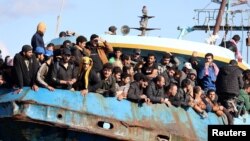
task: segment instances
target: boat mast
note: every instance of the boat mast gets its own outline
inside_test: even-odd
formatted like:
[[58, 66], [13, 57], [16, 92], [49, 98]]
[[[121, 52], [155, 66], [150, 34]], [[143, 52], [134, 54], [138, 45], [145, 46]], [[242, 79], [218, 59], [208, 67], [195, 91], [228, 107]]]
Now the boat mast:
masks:
[[[216, 19], [216, 23], [213, 31], [213, 35], [216, 36], [218, 33], [220, 29], [220, 24], [221, 26], [223, 16], [224, 14], [225, 8], [227, 4], [227, 0], [222, 0], [222, 3], [221, 3], [219, 11]], [[226, 17], [226, 26], [228, 24], [228, 20]]]
[[147, 27], [148, 23], [148, 20], [155, 17], [156, 16], [148, 16], [148, 11], [146, 6], [143, 6], [142, 11], [142, 16], [139, 16], [140, 20], [141, 19], [139, 23], [140, 23], [140, 27], [138, 28], [130, 27], [130, 29], [134, 29], [142, 31], [140, 32], [142, 33], [138, 36], [144, 36], [146, 35], [146, 31], [153, 30], [160, 30], [160, 28], [149, 28]]
[[62, 0], [59, 14], [57, 17], [57, 21], [55, 34], [56, 38], [58, 35], [59, 27], [60, 25], [61, 15], [63, 8], [64, 0]]

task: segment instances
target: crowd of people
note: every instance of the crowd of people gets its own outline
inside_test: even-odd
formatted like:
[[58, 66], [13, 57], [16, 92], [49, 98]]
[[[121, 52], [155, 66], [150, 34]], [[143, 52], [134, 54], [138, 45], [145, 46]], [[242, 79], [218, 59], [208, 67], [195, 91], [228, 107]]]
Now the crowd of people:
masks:
[[219, 68], [213, 60], [214, 58], [213, 53], [207, 53], [204, 58], [205, 62], [202, 65], [197, 56], [197, 52], [193, 52], [192, 56], [183, 63], [183, 68], [179, 69], [182, 64], [176, 56], [168, 52], [163, 55], [160, 62], [156, 62], [156, 56], [150, 53], [146, 57], [141, 56], [142, 52], [140, 49], [134, 49], [133, 54], [127, 54], [123, 53], [121, 48], [113, 48], [106, 40], [101, 38], [97, 34], [92, 34], [89, 41], [84, 36], [79, 35], [74, 43], [67, 40], [57, 49], [53, 43], [50, 43], [45, 47], [43, 36], [47, 26], [43, 23], [39, 23], [36, 32], [31, 40], [31, 45], [23, 45], [21, 51], [15, 55], [13, 60], [9, 55], [5, 57], [0, 66], [0, 87], [10, 88], [14, 88], [16, 94], [20, 93], [24, 87], [29, 87], [35, 91], [39, 91], [39, 87], [46, 88], [51, 91], [58, 89], [62, 89], [74, 91], [80, 91], [82, 95], [86, 95], [90, 92], [99, 93], [106, 97], [115, 97], [119, 100], [127, 99], [133, 102], [150, 104], [163, 103], [168, 107], [175, 106], [175, 107], [192, 108], [204, 119], [208, 116], [207, 112], [213, 112], [228, 119], [228, 124], [233, 124], [233, 118], [250, 111], [250, 100], [249, 96], [250, 90], [250, 70], [241, 71], [236, 60], [232, 60], [226, 65]]

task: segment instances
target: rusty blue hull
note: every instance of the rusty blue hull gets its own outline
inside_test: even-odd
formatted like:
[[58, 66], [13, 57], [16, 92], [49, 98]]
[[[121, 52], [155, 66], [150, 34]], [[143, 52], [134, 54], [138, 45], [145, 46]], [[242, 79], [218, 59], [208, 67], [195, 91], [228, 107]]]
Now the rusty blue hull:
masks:
[[[79, 92], [75, 92], [64, 90], [57, 90], [53, 92], [40, 88], [38, 92], [33, 91], [26, 87], [20, 94], [15, 94], [10, 90], [0, 90], [0, 140], [7, 140], [13, 138], [12, 140], [52, 140], [63, 140], [67, 139], [71, 140], [120, 140], [151, 141], [159, 139], [176, 140], [185, 140], [202, 141], [207, 140], [207, 125], [212, 124], [224, 124], [225, 121], [210, 112], [208, 118], [203, 119], [196, 113], [191, 108], [186, 110], [179, 108], [172, 107], [170, 108], [163, 104], [154, 104], [150, 105], [134, 103], [126, 100], [119, 101], [115, 98], [105, 97], [99, 94], [94, 93], [90, 93], [83, 97]], [[249, 124], [250, 117], [243, 117], [236, 120], [240, 125], [242, 123]]]

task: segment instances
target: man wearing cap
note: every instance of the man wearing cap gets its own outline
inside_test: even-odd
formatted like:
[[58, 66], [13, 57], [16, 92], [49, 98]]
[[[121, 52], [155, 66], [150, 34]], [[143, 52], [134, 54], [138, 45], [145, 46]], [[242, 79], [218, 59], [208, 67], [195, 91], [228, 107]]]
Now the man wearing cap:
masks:
[[195, 69], [191, 69], [189, 73], [188, 74], [187, 78], [191, 80], [191, 84], [193, 87], [198, 85], [196, 78], [197, 78], [197, 71]]
[[40, 22], [37, 26], [37, 30], [35, 34], [33, 35], [31, 40], [31, 44], [33, 48], [33, 51], [35, 51], [37, 46], [43, 47], [45, 50], [45, 46], [43, 38], [44, 35], [46, 30], [46, 24], [44, 22]]
[[78, 80], [76, 84], [76, 89], [81, 91], [82, 96], [83, 95], [85, 95], [89, 92], [95, 92], [99, 87], [100, 89], [101, 84], [101, 80], [100, 78], [94, 70], [92, 69], [93, 63], [92, 59], [86, 56], [84, 58], [83, 56], [80, 66], [80, 70], [78, 74]]
[[183, 67], [181, 71], [181, 75], [179, 83], [180, 86], [181, 84], [181, 83], [185, 78], [186, 80], [187, 76], [191, 69], [193, 69], [191, 63], [187, 62], [185, 62]]
[[16, 84], [18, 89], [14, 92], [16, 93], [20, 93], [21, 92], [23, 87], [26, 86], [30, 86], [33, 90], [37, 91], [38, 89], [38, 87], [35, 82], [36, 78], [36, 74], [38, 70], [39, 66], [38, 62], [35, 56], [33, 55], [32, 48], [30, 45], [24, 45], [21, 52], [15, 55], [14, 60], [14, 70], [17, 80]]
[[45, 49], [43, 47], [37, 46], [39, 47], [36, 47], [35, 51], [35, 55], [37, 59], [38, 63], [39, 61], [39, 66], [41, 66], [44, 61], [45, 57], [44, 59]]
[[138, 63], [139, 62], [144, 62], [143, 56], [142, 58], [141, 55], [141, 50], [139, 49], [135, 49], [133, 52], [135, 53], [131, 56], [132, 64], [134, 65]]
[[52, 70], [52, 80], [54, 83], [55, 88], [66, 89], [70, 90], [74, 90], [73, 85], [76, 81], [77, 76], [78, 72], [78, 67], [77, 67], [72, 63], [70, 61], [71, 56], [71, 52], [68, 48], [64, 48], [62, 52], [62, 60], [59, 60], [61, 61], [55, 63]]
[[51, 91], [54, 91], [54, 87], [52, 87], [51, 83], [49, 83], [51, 79], [51, 68], [53, 61], [53, 51], [49, 50], [46, 50], [45, 53], [45, 61], [41, 66], [38, 71], [37, 76], [37, 80], [40, 86], [44, 87]]
[[[90, 57], [93, 61], [93, 70], [94, 70], [98, 73], [100, 73], [102, 69], [104, 64], [108, 63], [107, 53], [113, 52], [113, 47], [107, 43], [107, 41], [101, 38], [97, 35], [96, 34], [92, 34], [90, 38], [90, 42], [88, 42], [86, 46], [90, 53]], [[100, 46], [99, 43], [103, 43], [104, 47]]]

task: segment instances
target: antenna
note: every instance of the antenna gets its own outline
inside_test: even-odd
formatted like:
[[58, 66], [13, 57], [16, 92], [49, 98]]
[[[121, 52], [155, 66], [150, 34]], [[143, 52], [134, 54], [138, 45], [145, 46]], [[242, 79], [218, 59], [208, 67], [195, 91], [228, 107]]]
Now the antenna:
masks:
[[55, 34], [56, 38], [58, 36], [58, 32], [60, 24], [61, 16], [61, 15], [63, 8], [64, 0], [62, 0], [59, 14], [57, 17], [57, 21]]
[[147, 7], [145, 6], [143, 6], [142, 11], [142, 16], [140, 16], [138, 17], [142, 19], [140, 20], [139, 24], [140, 22], [140, 27], [138, 28], [131, 27], [130, 29], [134, 29], [142, 31], [140, 32], [142, 33], [138, 36], [144, 36], [146, 35], [146, 31], [153, 30], [160, 30], [160, 28], [149, 28], [147, 27], [148, 23], [148, 20], [155, 17], [156, 16], [149, 16], [147, 15], [148, 13]]

